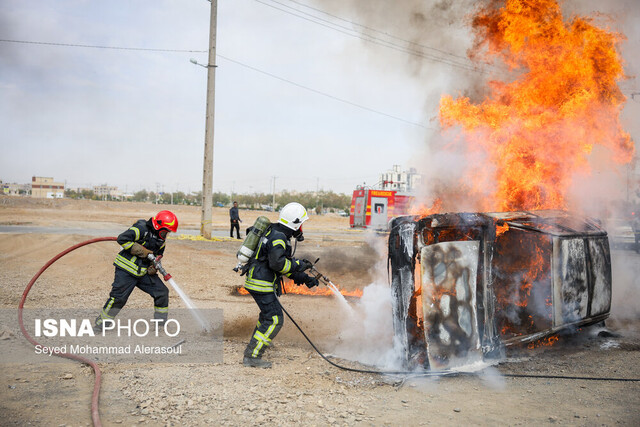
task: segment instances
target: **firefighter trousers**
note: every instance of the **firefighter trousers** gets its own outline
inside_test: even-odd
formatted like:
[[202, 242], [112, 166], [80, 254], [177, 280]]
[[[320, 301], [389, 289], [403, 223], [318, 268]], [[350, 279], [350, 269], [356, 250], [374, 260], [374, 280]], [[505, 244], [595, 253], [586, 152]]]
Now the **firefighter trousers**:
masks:
[[264, 352], [281, 329], [283, 324], [283, 311], [274, 293], [261, 293], [249, 291], [260, 309], [259, 319], [248, 344], [244, 352], [245, 357], [261, 358]]
[[115, 270], [114, 280], [109, 297], [96, 321], [96, 325], [100, 326], [104, 319], [113, 319], [124, 306], [133, 290], [137, 287], [154, 298], [154, 319], [166, 320], [168, 315], [169, 292], [167, 287], [157, 275], [147, 275], [137, 277], [121, 269], [116, 267]]

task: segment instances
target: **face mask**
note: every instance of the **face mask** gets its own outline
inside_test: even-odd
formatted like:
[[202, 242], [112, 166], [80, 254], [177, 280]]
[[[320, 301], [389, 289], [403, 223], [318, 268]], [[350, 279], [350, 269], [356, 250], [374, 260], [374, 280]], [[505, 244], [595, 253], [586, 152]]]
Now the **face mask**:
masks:
[[165, 240], [168, 233], [168, 231], [163, 229], [161, 229], [160, 231], [159, 229], [158, 235], [161, 240]]
[[298, 230], [294, 231], [292, 236], [298, 241], [300, 242], [304, 241], [304, 237], [303, 235], [302, 228], [301, 226]]

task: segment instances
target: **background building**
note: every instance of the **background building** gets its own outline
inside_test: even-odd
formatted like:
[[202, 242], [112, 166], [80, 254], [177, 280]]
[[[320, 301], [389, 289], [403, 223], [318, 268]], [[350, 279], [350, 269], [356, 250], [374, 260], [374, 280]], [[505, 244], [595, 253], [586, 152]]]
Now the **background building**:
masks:
[[53, 177], [39, 177], [33, 176], [31, 184], [31, 197], [38, 198], [64, 198], [64, 191], [65, 187], [64, 183], [58, 182], [54, 182]]
[[4, 183], [0, 182], [1, 194], [6, 195], [29, 195], [31, 192], [31, 184]]
[[422, 177], [417, 173], [415, 168], [411, 168], [407, 171], [402, 171], [400, 165], [394, 165], [392, 169], [380, 175], [381, 190], [393, 190], [403, 192], [413, 192], [421, 181]]
[[112, 199], [120, 199], [122, 196], [122, 192], [119, 191], [117, 186], [110, 186], [106, 184], [101, 184], [103, 185], [94, 186], [93, 191], [94, 195], [101, 199], [111, 198]]

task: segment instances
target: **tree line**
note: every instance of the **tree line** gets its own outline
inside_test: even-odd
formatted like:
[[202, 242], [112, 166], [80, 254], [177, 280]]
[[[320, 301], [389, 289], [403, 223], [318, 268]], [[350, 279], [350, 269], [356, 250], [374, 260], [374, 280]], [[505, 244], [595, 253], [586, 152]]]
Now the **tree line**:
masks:
[[[180, 191], [160, 194], [152, 191], [141, 190], [128, 197], [97, 196], [93, 191], [87, 189], [79, 191], [66, 189], [65, 197], [76, 199], [147, 202], [162, 204], [193, 205], [200, 205], [202, 200], [202, 192], [185, 193]], [[284, 191], [275, 195], [276, 210], [290, 202], [299, 202], [308, 209], [316, 209], [316, 211], [348, 211], [351, 203], [351, 196], [330, 191], [310, 192], [294, 192]], [[273, 200], [273, 195], [264, 193], [242, 194], [231, 194], [220, 192], [213, 192], [213, 206], [223, 207], [230, 206], [235, 200], [243, 209], [266, 209], [271, 207]]]

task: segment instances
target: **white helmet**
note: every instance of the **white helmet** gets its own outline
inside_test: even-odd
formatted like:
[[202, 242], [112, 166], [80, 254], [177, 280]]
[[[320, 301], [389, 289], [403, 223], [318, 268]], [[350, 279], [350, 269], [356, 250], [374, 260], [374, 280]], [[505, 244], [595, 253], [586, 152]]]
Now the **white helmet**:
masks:
[[297, 231], [302, 225], [305, 221], [309, 219], [306, 209], [300, 204], [296, 202], [293, 202], [286, 205], [281, 209], [280, 214], [278, 221], [280, 223], [292, 230]]

